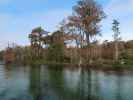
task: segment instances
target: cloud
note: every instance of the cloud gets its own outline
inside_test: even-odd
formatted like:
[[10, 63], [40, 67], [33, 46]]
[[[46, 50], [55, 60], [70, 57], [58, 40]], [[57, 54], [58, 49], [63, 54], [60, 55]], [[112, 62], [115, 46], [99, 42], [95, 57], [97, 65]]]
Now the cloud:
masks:
[[[54, 9], [56, 10], [45, 12], [37, 12], [26, 14], [20, 15], [8, 13], [0, 13], [0, 17], [1, 21], [0, 28], [1, 26], [0, 35], [2, 36], [1, 40], [2, 41], [3, 41], [3, 45], [5, 43], [7, 43], [7, 41], [15, 42], [19, 44], [24, 45], [29, 43], [28, 39], [28, 35], [31, 31], [32, 29], [36, 27], [41, 26], [46, 30], [52, 32], [57, 29], [57, 26], [62, 19], [68, 16], [71, 12], [72, 11], [60, 9]], [[2, 42], [0, 44], [1, 46]]]
[[106, 8], [109, 13], [111, 13], [112, 12], [116, 14], [116, 13], [120, 13], [118, 14], [122, 13], [120, 14], [129, 13], [133, 13], [133, 0], [122, 0], [124, 1], [118, 0], [110, 0], [110, 2], [107, 6], [107, 8]]
[[133, 39], [132, 37], [133, 29], [132, 31], [133, 22], [132, 18], [133, 14], [133, 0], [124, 0], [126, 1], [122, 0], [124, 1], [120, 0], [110, 0], [108, 4], [105, 7], [104, 5], [104, 10], [107, 15], [107, 18], [106, 19], [102, 21], [102, 26], [103, 24], [102, 30], [104, 38], [104, 39], [108, 38], [106, 39], [112, 40], [112, 35], [113, 33], [111, 29], [112, 25], [112, 21], [113, 19], [117, 19], [120, 23], [120, 27], [121, 35], [123, 39], [124, 40], [128, 40]]
[[[4, 9], [3, 12], [0, 12], [0, 22], [1, 20], [0, 29], [0, 34], [2, 37], [1, 36], [0, 46], [0, 48], [3, 43], [6, 47], [5, 43], [9, 42], [7, 41], [15, 42], [22, 45], [23, 44], [24, 45], [29, 43], [28, 39], [28, 35], [34, 27], [41, 26], [48, 31], [52, 32], [57, 29], [57, 26], [61, 20], [71, 14], [71, 10], [69, 8], [63, 9], [65, 8], [59, 9], [50, 9], [46, 10], [38, 8], [36, 11], [36, 5], [34, 9], [34, 7], [29, 6], [27, 2], [27, 4], [30, 10], [28, 11], [24, 10], [28, 8], [26, 8], [23, 10], [18, 10], [18, 12], [14, 12], [17, 10], [13, 10], [19, 7], [15, 5], [14, 3], [15, 7], [14, 9], [13, 7], [11, 11], [5, 10], [6, 6], [2, 9]], [[102, 7], [107, 15], [107, 18], [102, 21], [102, 27], [103, 39], [102, 37], [103, 40], [107, 39], [112, 40], [112, 35], [113, 33], [111, 29], [112, 25], [112, 20], [114, 19], [118, 19], [120, 23], [120, 29], [122, 36], [123, 40], [133, 39], [132, 38], [133, 29], [132, 31], [133, 21], [133, 17], [132, 19], [133, 13], [133, 0], [108, 0], [108, 3]], [[0, 0], [0, 5], [5, 5], [10, 3], [14, 1], [17, 1], [18, 3], [18, 0]], [[34, 2], [37, 2], [39, 0], [34, 0]], [[23, 9], [21, 6], [19, 9]], [[22, 1], [20, 2], [24, 2], [22, 4], [26, 2]], [[29, 0], [31, 1], [33, 0]]]
[[10, 3], [12, 1], [10, 0], [0, 0], [0, 5], [4, 5]]

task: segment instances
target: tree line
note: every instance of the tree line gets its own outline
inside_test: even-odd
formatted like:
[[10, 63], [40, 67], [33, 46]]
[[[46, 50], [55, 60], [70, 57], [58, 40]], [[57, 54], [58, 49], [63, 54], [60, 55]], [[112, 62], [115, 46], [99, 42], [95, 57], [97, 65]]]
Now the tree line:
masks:
[[[59, 26], [60, 26], [58, 30], [52, 33], [52, 35], [48, 35], [48, 32], [44, 31], [41, 27], [38, 27], [32, 30], [31, 35], [30, 33], [29, 38], [31, 42], [31, 46], [23, 47], [18, 47], [14, 48], [16, 55], [18, 55], [23, 56], [17, 59], [21, 59], [20, 58], [25, 62], [35, 62], [33, 61], [44, 63], [42, 62], [70, 63], [86, 64], [103, 63], [119, 63], [121, 64], [132, 63], [133, 57], [133, 41], [131, 41], [125, 42], [121, 40], [120, 33], [119, 21], [115, 19], [112, 22], [112, 28], [114, 41], [109, 41], [111, 42], [105, 41], [100, 44], [98, 40], [97, 41], [97, 36], [102, 36], [100, 29], [100, 24], [99, 24], [103, 19], [107, 17], [101, 6], [94, 0], [79, 0], [75, 6], [73, 6], [73, 10], [72, 14], [62, 21]], [[18, 53], [21, 51], [23, 53]], [[72, 44], [72, 46], [69, 45]]]

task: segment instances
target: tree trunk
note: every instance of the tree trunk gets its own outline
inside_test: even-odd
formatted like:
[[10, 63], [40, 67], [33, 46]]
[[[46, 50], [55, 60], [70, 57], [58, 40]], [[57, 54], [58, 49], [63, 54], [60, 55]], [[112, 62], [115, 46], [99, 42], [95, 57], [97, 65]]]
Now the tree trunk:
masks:
[[116, 40], [115, 45], [115, 61], [118, 61], [119, 57], [119, 51], [118, 46], [118, 42]]

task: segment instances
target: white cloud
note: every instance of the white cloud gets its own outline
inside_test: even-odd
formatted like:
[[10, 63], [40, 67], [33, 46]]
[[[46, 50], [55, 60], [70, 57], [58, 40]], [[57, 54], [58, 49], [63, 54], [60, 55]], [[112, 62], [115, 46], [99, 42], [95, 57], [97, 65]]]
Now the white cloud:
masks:
[[0, 31], [0, 35], [2, 36], [1, 41], [4, 41], [0, 43], [0, 45], [7, 43], [7, 41], [15, 42], [22, 45], [23, 44], [27, 44], [29, 43], [28, 38], [28, 33], [30, 33], [32, 29], [36, 27], [41, 26], [48, 31], [52, 32], [57, 29], [57, 26], [59, 23], [63, 18], [68, 16], [68, 15], [72, 12], [68, 10], [56, 9], [58, 10], [54, 9], [56, 10], [45, 12], [35, 12], [33, 13], [20, 15], [16, 14], [16, 15], [8, 13], [0, 13], [0, 18], [1, 22], [0, 26], [1, 30]]
[[119, 13], [123, 14], [126, 13], [131, 13], [132, 12], [133, 14], [133, 0], [110, 0], [110, 3], [108, 4], [106, 10], [107, 8], [107, 11], [111, 13], [111, 12], [115, 13]]
[[[6, 13], [0, 13], [0, 22], [1, 20], [0, 29], [0, 36], [2, 36], [0, 42], [0, 48], [3, 43], [6, 47], [5, 43], [6, 43], [9, 41], [15, 42], [19, 44], [27, 44], [28, 42], [28, 33], [30, 33], [31, 29], [38, 26], [42, 26], [45, 29], [49, 31], [53, 31], [57, 29], [57, 26], [58, 24], [63, 18], [68, 16], [71, 12], [70, 10], [56, 9], [55, 10], [46, 12], [38, 12], [28, 13], [24, 13], [20, 15], [18, 14]], [[111, 30], [112, 24], [111, 26], [113, 18], [119, 19], [120, 23], [120, 28], [122, 35], [123, 40], [133, 39], [132, 35], [133, 31], [132, 29], [133, 25], [133, 0], [110, 0], [108, 4], [104, 7], [105, 12], [107, 15], [107, 19], [103, 20], [102, 23], [103, 28], [102, 26], [103, 39], [107, 39], [111, 40], [112, 38], [112, 34], [110, 33], [114, 33]], [[0, 0], [0, 5], [3, 4], [7, 4], [11, 2], [13, 0]]]
[[0, 5], [2, 5], [10, 3], [12, 0], [0, 0]]
[[104, 7], [104, 10], [107, 15], [107, 18], [103, 21], [102, 22], [103, 26], [102, 30], [104, 30], [101, 32], [105, 33], [102, 35], [104, 35], [104, 39], [106, 39], [108, 36], [108, 40], [109, 38], [111, 41], [111, 37], [112, 35], [108, 33], [110, 33], [114, 34], [113, 33], [111, 29], [112, 25], [112, 20], [114, 19], [118, 19], [118, 20], [120, 23], [120, 27], [121, 35], [123, 39], [124, 40], [128, 40], [133, 39], [132, 35], [133, 31], [132, 29], [133, 23], [133, 0], [110, 0], [108, 4]]

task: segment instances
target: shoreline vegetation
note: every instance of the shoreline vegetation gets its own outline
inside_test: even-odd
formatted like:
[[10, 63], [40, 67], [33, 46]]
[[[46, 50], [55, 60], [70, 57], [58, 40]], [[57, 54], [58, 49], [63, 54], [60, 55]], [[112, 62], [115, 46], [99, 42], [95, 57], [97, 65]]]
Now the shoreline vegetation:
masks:
[[64, 67], [69, 68], [73, 68], [71, 69], [75, 68], [79, 68], [88, 69], [86, 70], [91, 69], [89, 70], [93, 69], [95, 70], [110, 71], [116, 71], [120, 72], [127, 71], [133, 71], [133, 65], [131, 64], [127, 64], [123, 65], [119, 64], [90, 64], [92, 65], [88, 64], [80, 64], [82, 65], [77, 64], [65, 63], [49, 62], [45, 63], [47, 62], [43, 63], [45, 62], [33, 62], [29, 64], [21, 63], [11, 63], [6, 65], [9, 66], [7, 65], [11, 66], [14, 65], [12, 66], [23, 65], [30, 66], [34, 68], [34, 67], [45, 66], [45, 65], [49, 67], [50, 68], [66, 68]]
[[73, 14], [65, 19], [60, 23], [59, 28], [58, 30], [50, 34], [42, 28], [40, 27], [34, 28], [28, 37], [30, 41], [30, 45], [25, 47], [21, 46], [17, 46], [9, 47], [5, 50], [0, 52], [0, 58], [1, 60], [3, 56], [4, 61], [7, 63], [13, 62], [16, 63], [20, 63], [28, 65], [46, 65], [44, 64], [51, 65], [58, 65], [79, 66], [84, 66], [89, 68], [106, 69], [132, 69], [133, 65], [133, 40], [125, 41], [123, 41], [120, 32], [120, 24], [118, 20], [114, 19], [112, 22], [112, 29], [113, 41], [104, 40], [102, 43], [96, 38], [103, 35], [100, 31], [100, 27], [99, 23], [105, 18], [107, 17], [101, 6], [96, 2], [93, 0], [79, 0], [75, 6], [73, 8]]
[[64, 67], [77, 68], [93, 69], [97, 70], [110, 71], [119, 71], [117, 72], [122, 71], [133, 71], [133, 65], [131, 64], [127, 64], [113, 63], [107, 64], [103, 63], [99, 63], [85, 64], [80, 64], [79, 66], [79, 63], [71, 63], [57, 62], [46, 62], [43, 60], [35, 60], [37, 61], [32, 61], [28, 63], [23, 62], [19, 63], [13, 62], [15, 63], [6, 64], [9, 65], [21, 65], [32, 66], [32, 67], [36, 66], [40, 67], [38, 66], [45, 66], [45, 65], [50, 67], [53, 68], [60, 68]]

